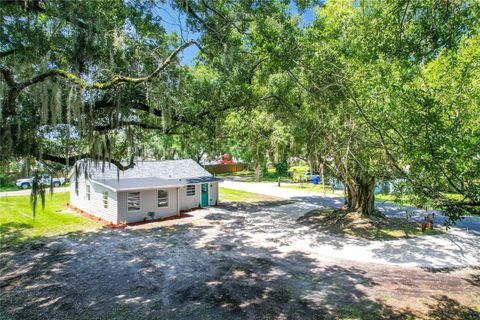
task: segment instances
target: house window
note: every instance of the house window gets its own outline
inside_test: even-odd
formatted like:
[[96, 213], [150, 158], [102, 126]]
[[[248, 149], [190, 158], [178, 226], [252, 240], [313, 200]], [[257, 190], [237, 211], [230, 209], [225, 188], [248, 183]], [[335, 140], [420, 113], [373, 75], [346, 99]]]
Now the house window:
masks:
[[157, 196], [158, 202], [158, 207], [168, 207], [168, 191], [162, 190], [158, 190]]
[[90, 186], [91, 185], [86, 185], [86, 194], [87, 200], [90, 200], [91, 199]]
[[186, 194], [188, 196], [194, 196], [195, 194], [195, 185], [187, 185]]
[[104, 192], [103, 193], [103, 204], [104, 208], [108, 208], [108, 191]]
[[139, 211], [141, 208], [141, 203], [140, 192], [128, 192], [127, 195], [127, 211]]

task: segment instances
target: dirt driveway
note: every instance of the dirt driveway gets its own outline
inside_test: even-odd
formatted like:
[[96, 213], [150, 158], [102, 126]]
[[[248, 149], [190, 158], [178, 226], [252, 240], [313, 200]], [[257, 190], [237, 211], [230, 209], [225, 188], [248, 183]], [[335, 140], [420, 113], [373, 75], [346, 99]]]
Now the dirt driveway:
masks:
[[311, 241], [300, 243], [298, 239], [313, 239], [320, 245], [333, 240], [330, 236], [317, 229], [286, 219], [287, 215], [276, 216], [276, 212], [288, 212], [288, 207], [227, 206], [193, 212], [193, 218], [175, 223], [157, 224], [148, 229], [105, 230], [99, 232], [52, 239], [44, 242], [2, 252], [0, 256], [0, 319], [249, 319], [371, 319], [420, 317], [435, 319], [478, 319], [480, 302], [480, 270], [472, 268], [433, 268], [400, 266], [382, 263], [365, 263], [321, 254]]

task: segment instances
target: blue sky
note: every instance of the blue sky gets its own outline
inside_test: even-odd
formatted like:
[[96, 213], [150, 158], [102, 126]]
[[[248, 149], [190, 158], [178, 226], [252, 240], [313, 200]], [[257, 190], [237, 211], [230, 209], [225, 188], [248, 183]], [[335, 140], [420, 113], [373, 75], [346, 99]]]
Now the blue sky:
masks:
[[[168, 3], [157, 3], [157, 9], [158, 7], [157, 13], [162, 19], [162, 24], [168, 33], [176, 32], [182, 39], [184, 41], [195, 39], [199, 38], [200, 34], [191, 31], [187, 28], [185, 20], [185, 15], [181, 14], [178, 10], [174, 10]], [[190, 47], [183, 51], [181, 55], [181, 60], [182, 64], [191, 64], [196, 55], [198, 51], [198, 48], [194, 46], [190, 46]]]
[[[188, 30], [185, 21], [185, 16], [178, 11], [173, 9], [168, 3], [159, 3], [157, 6], [157, 13], [162, 19], [162, 23], [168, 34], [169, 33], [175, 32], [185, 41], [199, 38], [200, 34]], [[314, 20], [314, 13], [312, 9], [308, 9], [303, 12], [299, 12], [298, 8], [293, 3], [290, 7], [290, 12], [293, 14], [301, 14], [302, 18], [301, 26], [307, 25], [309, 23]], [[191, 46], [182, 52], [181, 59], [181, 64], [192, 64], [199, 48]]]

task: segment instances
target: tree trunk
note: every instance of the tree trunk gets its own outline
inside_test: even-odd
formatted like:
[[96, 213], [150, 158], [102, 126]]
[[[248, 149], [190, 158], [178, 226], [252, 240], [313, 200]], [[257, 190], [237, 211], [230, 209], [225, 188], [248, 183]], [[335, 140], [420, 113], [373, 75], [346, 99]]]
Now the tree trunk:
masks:
[[319, 162], [319, 166], [321, 174], [322, 187], [323, 191], [323, 195], [326, 196], [325, 182], [324, 173], [324, 165], [322, 161], [320, 164]]
[[260, 165], [257, 161], [255, 168], [255, 181], [258, 182], [260, 181], [261, 169]]
[[349, 211], [355, 211], [361, 213], [362, 215], [369, 216], [373, 214], [375, 210], [375, 199], [374, 195], [375, 185], [375, 177], [368, 175], [362, 175], [350, 179], [346, 179], [345, 183], [346, 189], [346, 196], [345, 203], [344, 207]]

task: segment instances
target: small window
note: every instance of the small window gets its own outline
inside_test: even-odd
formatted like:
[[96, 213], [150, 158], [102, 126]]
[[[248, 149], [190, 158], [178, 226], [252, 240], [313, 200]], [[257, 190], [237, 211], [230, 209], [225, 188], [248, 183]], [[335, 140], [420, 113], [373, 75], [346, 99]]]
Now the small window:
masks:
[[139, 211], [141, 208], [140, 192], [131, 192], [127, 193], [127, 211]]
[[168, 191], [162, 190], [158, 190], [158, 195], [157, 193], [158, 201], [158, 207], [168, 207]]
[[90, 185], [86, 185], [86, 196], [87, 200], [90, 200], [91, 198], [90, 189]]
[[103, 204], [104, 208], [108, 208], [108, 192], [103, 192]]
[[195, 194], [195, 185], [187, 185], [186, 194], [188, 196], [194, 196]]

